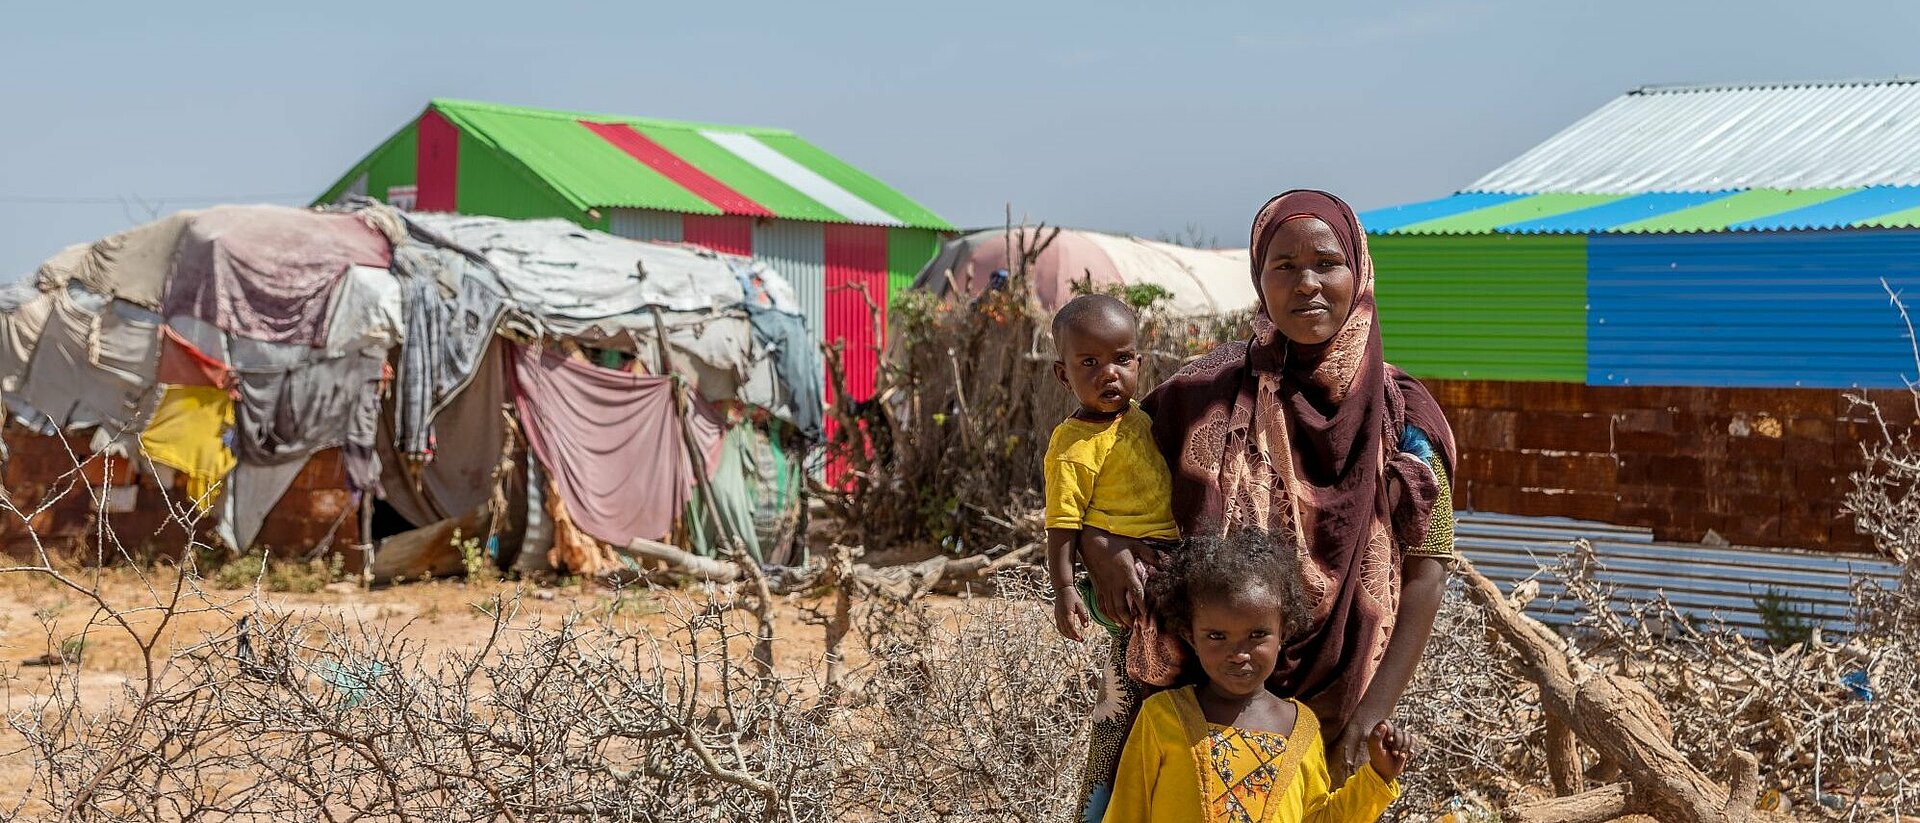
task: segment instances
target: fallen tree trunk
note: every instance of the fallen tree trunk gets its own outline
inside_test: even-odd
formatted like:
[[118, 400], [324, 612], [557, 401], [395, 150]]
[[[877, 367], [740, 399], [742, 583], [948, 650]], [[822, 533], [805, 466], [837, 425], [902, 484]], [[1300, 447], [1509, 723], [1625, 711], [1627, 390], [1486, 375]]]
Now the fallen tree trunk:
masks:
[[[1536, 621], [1520, 612], [1463, 557], [1459, 562], [1469, 597], [1487, 613], [1491, 625], [1517, 656], [1521, 673], [1539, 686], [1542, 708], [1581, 743], [1590, 746], [1605, 760], [1619, 768], [1628, 785], [1619, 789], [1625, 800], [1614, 804], [1615, 786], [1509, 809], [1504, 816], [1509, 823], [1575, 819], [1564, 815], [1571, 811], [1595, 814], [1606, 811], [1647, 814], [1667, 823], [1744, 823], [1750, 816], [1758, 786], [1756, 761], [1749, 752], [1732, 752], [1730, 785], [1722, 787], [1693, 767], [1671, 742], [1671, 730], [1646, 704], [1645, 689], [1618, 676], [1571, 667], [1557, 637]], [[1578, 817], [1600, 821], [1605, 817]], [[1574, 783], [1570, 776], [1562, 786]]]
[[742, 573], [739, 565], [729, 561], [696, 555], [671, 545], [642, 538], [635, 538], [625, 548], [625, 553], [642, 561], [656, 563], [674, 575], [713, 583], [731, 583], [739, 579]]
[[[852, 564], [847, 574], [859, 588], [902, 600], [914, 599], [930, 593], [957, 594], [988, 584], [995, 575], [1033, 562], [1038, 546], [1029, 544], [998, 557], [978, 555], [952, 559], [940, 556], [912, 564], [877, 568], [864, 564]], [[725, 584], [739, 581], [744, 577], [738, 564], [722, 559], [699, 556], [673, 546], [655, 541], [635, 539], [622, 552], [652, 567], [649, 573], [667, 578], [686, 579]], [[779, 594], [810, 590], [834, 583], [820, 568], [809, 573], [783, 578]]]
[[1604, 823], [1629, 814], [1631, 795], [1628, 784], [1614, 784], [1588, 792], [1529, 804], [1509, 810], [1504, 816], [1506, 823]]

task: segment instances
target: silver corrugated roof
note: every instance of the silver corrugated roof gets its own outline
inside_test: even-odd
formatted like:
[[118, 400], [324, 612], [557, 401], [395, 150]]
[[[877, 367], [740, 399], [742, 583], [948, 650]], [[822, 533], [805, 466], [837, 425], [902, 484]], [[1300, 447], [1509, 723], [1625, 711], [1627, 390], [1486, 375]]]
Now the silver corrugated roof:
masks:
[[1567, 192], [1621, 194], [1710, 191], [1751, 188], [1795, 189], [1920, 184], [1920, 79], [1895, 79], [1821, 84], [1734, 86], [1647, 87], [1625, 94], [1512, 161], [1475, 181], [1466, 191], [1522, 193]]

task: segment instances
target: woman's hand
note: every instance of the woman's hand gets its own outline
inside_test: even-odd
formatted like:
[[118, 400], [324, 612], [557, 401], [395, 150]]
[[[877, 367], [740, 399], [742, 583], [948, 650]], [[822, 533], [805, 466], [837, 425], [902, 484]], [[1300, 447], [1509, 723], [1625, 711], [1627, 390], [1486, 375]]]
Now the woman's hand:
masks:
[[1384, 718], [1373, 718], [1357, 717], [1344, 726], [1327, 751], [1329, 776], [1334, 786], [1342, 785], [1346, 779], [1356, 772], [1360, 765], [1368, 761], [1371, 736], [1376, 727], [1386, 723]]
[[1080, 555], [1093, 584], [1096, 602], [1101, 612], [1121, 627], [1131, 630], [1135, 617], [1145, 617], [1144, 583], [1135, 563], [1136, 558], [1148, 556], [1142, 543], [1136, 539], [1112, 534], [1095, 528], [1084, 528], [1080, 535]]
[[1370, 764], [1383, 780], [1390, 782], [1398, 778], [1403, 772], [1414, 751], [1414, 740], [1411, 733], [1396, 729], [1389, 721], [1382, 721], [1374, 726], [1368, 737], [1368, 751]]

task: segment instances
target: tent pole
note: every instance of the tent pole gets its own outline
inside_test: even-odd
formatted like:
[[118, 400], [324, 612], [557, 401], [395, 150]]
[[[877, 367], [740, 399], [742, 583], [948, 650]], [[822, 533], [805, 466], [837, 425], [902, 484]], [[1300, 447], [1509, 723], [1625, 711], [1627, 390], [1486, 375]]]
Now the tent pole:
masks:
[[372, 578], [372, 570], [375, 560], [375, 546], [372, 539], [373, 507], [372, 497], [367, 490], [363, 489], [358, 491], [359, 503], [358, 522], [359, 542], [363, 555], [362, 588], [369, 588]]

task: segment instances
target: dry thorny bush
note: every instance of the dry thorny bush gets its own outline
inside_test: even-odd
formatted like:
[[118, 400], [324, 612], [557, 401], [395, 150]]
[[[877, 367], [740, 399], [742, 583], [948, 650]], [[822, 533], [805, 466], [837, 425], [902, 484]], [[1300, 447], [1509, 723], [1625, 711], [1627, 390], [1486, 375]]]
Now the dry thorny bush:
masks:
[[[478, 646], [433, 653], [388, 623], [282, 609], [260, 593], [223, 599], [206, 592], [191, 549], [175, 569], [139, 564], [104, 519], [91, 537], [99, 556], [77, 569], [45, 547], [0, 573], [41, 577], [88, 599], [90, 632], [119, 631], [136, 643], [138, 666], [112, 701], [86, 697], [82, 682], [101, 673], [83, 657], [66, 658], [41, 690], [14, 704], [7, 721], [33, 761], [32, 781], [0, 819], [207, 821], [244, 820], [1048, 820], [1061, 818], [1072, 798], [1091, 700], [1091, 648], [1064, 646], [1049, 635], [1039, 591], [1016, 573], [990, 601], [938, 601], [842, 591], [868, 662], [829, 677], [815, 649], [785, 653], [787, 666], [763, 670], [752, 655], [760, 627], [752, 593], [727, 587], [658, 596], [670, 613], [646, 625], [614, 608], [544, 621], [523, 616], [510, 595], [479, 603], [490, 629]], [[98, 568], [108, 562], [128, 565], [144, 584], [123, 603], [97, 583]], [[166, 627], [190, 614], [219, 627], [188, 639]], [[23, 524], [50, 501], [27, 505], [8, 497], [3, 506]], [[73, 475], [64, 491], [97, 494]]]

